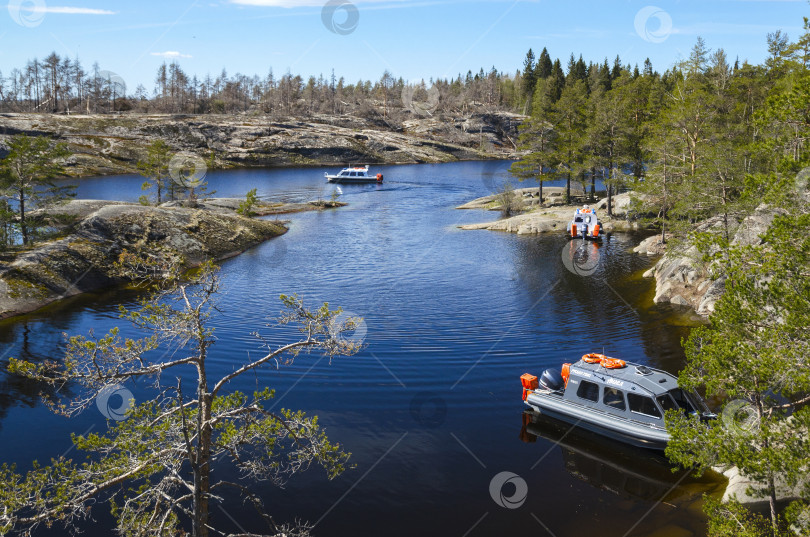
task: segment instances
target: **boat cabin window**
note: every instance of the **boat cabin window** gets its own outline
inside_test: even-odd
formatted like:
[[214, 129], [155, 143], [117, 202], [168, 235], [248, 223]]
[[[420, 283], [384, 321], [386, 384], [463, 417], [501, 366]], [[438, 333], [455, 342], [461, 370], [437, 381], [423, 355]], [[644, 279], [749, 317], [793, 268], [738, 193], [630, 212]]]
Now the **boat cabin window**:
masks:
[[594, 402], [598, 401], [599, 395], [599, 386], [595, 383], [583, 380], [581, 381], [577, 391], [577, 396], [583, 399]]
[[651, 397], [644, 396], [636, 394], [630, 393], [627, 394], [628, 402], [631, 412], [633, 412], [657, 418], [662, 418], [660, 411]]
[[606, 386], [603, 396], [603, 404], [616, 410], [625, 411], [626, 409], [625, 401], [623, 392], [615, 388], [607, 388]]
[[356, 176], [356, 172], [350, 172], [349, 176], [351, 177], [355, 177]]
[[574, 222], [578, 223], [582, 223], [583, 221], [582, 217], [580, 216], [576, 216]]

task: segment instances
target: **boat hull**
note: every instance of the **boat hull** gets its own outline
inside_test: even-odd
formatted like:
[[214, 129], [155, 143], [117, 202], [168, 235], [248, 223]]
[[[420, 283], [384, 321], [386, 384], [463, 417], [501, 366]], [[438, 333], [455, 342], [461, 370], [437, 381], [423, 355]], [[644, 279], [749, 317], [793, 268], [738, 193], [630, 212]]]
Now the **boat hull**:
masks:
[[327, 182], [331, 183], [350, 184], [364, 184], [379, 183], [376, 177], [347, 177], [327, 176]]
[[573, 404], [565, 400], [557, 393], [541, 390], [536, 390], [528, 393], [525, 403], [542, 414], [615, 440], [639, 447], [657, 450], [665, 450], [670, 437], [664, 428], [650, 426], [645, 423], [621, 418], [596, 409], [584, 407]]

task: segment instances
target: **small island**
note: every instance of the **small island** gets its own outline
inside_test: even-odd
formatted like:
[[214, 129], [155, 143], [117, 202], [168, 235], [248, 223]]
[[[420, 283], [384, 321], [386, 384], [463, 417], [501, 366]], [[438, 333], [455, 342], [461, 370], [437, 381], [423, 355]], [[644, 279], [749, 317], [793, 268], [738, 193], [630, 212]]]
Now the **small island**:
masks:
[[[208, 260], [218, 261], [232, 257], [267, 240], [286, 233], [285, 221], [250, 218], [237, 212], [244, 201], [236, 198], [213, 198], [190, 203], [186, 201], [170, 201], [157, 206], [147, 206], [130, 202], [95, 200], [71, 200], [65, 204], [41, 210], [36, 215], [59, 230], [60, 237], [17, 252], [3, 253], [4, 266], [0, 270], [0, 319], [33, 311], [58, 300], [127, 281], [115, 267], [125, 251], [150, 259], [176, 258], [185, 269], [197, 266]], [[314, 201], [306, 203], [276, 203], [258, 202], [249, 212], [256, 217], [341, 207], [344, 203], [333, 201]]]
[[[513, 206], [508, 217], [491, 222], [461, 225], [458, 228], [465, 230], [482, 230], [503, 231], [520, 234], [529, 234], [553, 232], [564, 232], [576, 209], [582, 207], [583, 203], [565, 203], [564, 198], [565, 187], [544, 187], [543, 192], [543, 204], [540, 203], [538, 189], [534, 187], [511, 190]], [[607, 215], [607, 197], [596, 197], [592, 207], [597, 210], [605, 232], [638, 230], [641, 226], [636, 222], [629, 222], [626, 217], [631, 201], [631, 193], [625, 193], [612, 197], [612, 215]], [[481, 209], [504, 212], [503, 192], [475, 199], [455, 209]], [[582, 191], [573, 191], [574, 197], [587, 203], [587, 198]]]

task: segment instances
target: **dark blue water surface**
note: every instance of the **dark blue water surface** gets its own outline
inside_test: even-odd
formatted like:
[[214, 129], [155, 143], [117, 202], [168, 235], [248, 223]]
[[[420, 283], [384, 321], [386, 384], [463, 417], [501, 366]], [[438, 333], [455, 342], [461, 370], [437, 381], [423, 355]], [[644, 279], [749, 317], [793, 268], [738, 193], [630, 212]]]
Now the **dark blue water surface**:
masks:
[[[699, 495], [717, 485], [673, 475], [659, 458], [544, 422], [524, 423], [519, 376], [571, 361], [588, 352], [601, 352], [676, 372], [684, 363], [679, 341], [688, 331], [670, 311], [651, 305], [651, 282], [636, 275], [651, 262], [630, 252], [640, 236], [613, 234], [593, 254], [600, 259], [594, 274], [584, 278], [566, 269], [561, 256], [568, 243], [563, 235], [521, 236], [499, 232], [458, 230], [457, 225], [496, 219], [497, 213], [453, 209], [507, 179], [509, 162], [467, 162], [463, 163], [377, 167], [371, 171], [385, 173], [384, 185], [341, 185], [342, 209], [288, 215], [290, 232], [222, 264], [221, 313], [212, 319], [218, 341], [212, 349], [208, 375], [224, 374], [262, 350], [252, 331], [258, 331], [271, 342], [283, 342], [290, 334], [264, 325], [282, 310], [278, 295], [296, 293], [313, 306], [325, 301], [364, 318], [366, 347], [356, 356], [327, 360], [301, 354], [294, 364], [277, 369], [270, 367], [232, 383], [232, 388], [250, 392], [267, 384], [277, 390], [276, 405], [317, 414], [330, 437], [351, 452], [354, 468], [330, 482], [317, 467], [293, 479], [283, 491], [268, 484], [256, 485], [277, 521], [307, 520], [316, 524], [314, 535], [473, 536], [513, 533], [544, 535], [704, 535]], [[108, 424], [95, 407], [70, 420], [52, 415], [35, 397], [35, 386], [6, 375], [0, 388], [0, 459], [28, 467], [32, 458], [43, 460], [71, 452], [70, 432], [103, 431]], [[132, 291], [113, 290], [80, 297], [0, 325], [4, 363], [9, 355], [35, 360], [60, 359], [64, 333], [102, 332], [120, 324], [126, 336], [136, 334], [118, 318], [118, 304], [131, 305], [136, 296]], [[262, 198], [292, 201], [329, 198], [337, 187], [324, 182], [322, 169], [212, 171], [206, 179], [218, 197], [242, 196], [254, 186]], [[137, 200], [142, 179], [131, 176], [82, 179], [78, 197]], [[213, 509], [215, 520], [261, 532], [257, 517], [237, 501]], [[514, 473], [500, 488], [504, 498], [522, 494], [520, 479], [526, 482], [526, 502], [504, 503], [492, 478], [505, 471]], [[87, 535], [109, 535], [111, 521], [101, 506]], [[136, 400], [145, 400], [153, 394], [144, 384], [130, 384]]]

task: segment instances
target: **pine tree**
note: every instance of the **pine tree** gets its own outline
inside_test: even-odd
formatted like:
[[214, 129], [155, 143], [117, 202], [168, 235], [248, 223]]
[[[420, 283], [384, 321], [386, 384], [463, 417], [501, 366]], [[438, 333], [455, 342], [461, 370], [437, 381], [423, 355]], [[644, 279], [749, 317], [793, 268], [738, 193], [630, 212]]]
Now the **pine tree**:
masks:
[[47, 137], [33, 137], [22, 134], [11, 137], [8, 143], [9, 153], [0, 163], [0, 189], [8, 195], [15, 202], [23, 246], [31, 242], [31, 233], [32, 227], [28, 213], [32, 208], [45, 206], [58, 202], [74, 195], [74, 187], [57, 185], [52, 180], [57, 176], [64, 173], [62, 162], [70, 154], [65, 144], [54, 144]]
[[557, 148], [554, 157], [557, 162], [555, 166], [558, 175], [566, 175], [566, 204], [572, 199], [570, 194], [572, 174], [577, 174], [583, 171], [583, 154], [581, 150], [584, 139], [586, 121], [587, 89], [585, 83], [579, 79], [571, 84], [567, 84], [563, 90], [560, 98], [553, 106], [553, 123], [556, 127], [558, 139]]
[[621, 61], [619, 55], [617, 55], [614, 61], [614, 63], [611, 74], [611, 78], [613, 79], [617, 79], [622, 73]]
[[643, 65], [643, 76], [648, 77], [652, 77], [654, 74], [653, 67], [651, 62], [649, 58], [646, 58]]
[[[594, 197], [596, 170], [600, 170], [607, 190], [607, 213], [612, 215], [612, 195], [622, 181], [621, 164], [629, 160], [626, 153], [630, 145], [628, 138], [631, 116], [624, 93], [618, 90], [607, 91], [601, 89], [591, 94], [589, 105], [589, 113], [586, 143], [589, 155], [587, 165], [591, 170], [591, 198]], [[626, 81], [620, 79], [616, 81], [618, 86], [627, 85]]]
[[[210, 373], [210, 352], [217, 339], [207, 321], [217, 310], [216, 298], [221, 283], [210, 262], [182, 282], [175, 272], [171, 284], [142, 299], [136, 311], [121, 310], [124, 317], [147, 334], [141, 339], [123, 339], [115, 328], [102, 337], [73, 336], [67, 342], [64, 360], [36, 364], [11, 358], [9, 368], [16, 373], [51, 386], [71, 385], [71, 391], [58, 401], [43, 394], [46, 403], [57, 413], [72, 417], [133, 379], [147, 379], [156, 386], [156, 397], [133, 407], [105, 432], [72, 436], [82, 463], [62, 458], [45, 465], [35, 464], [26, 475], [17, 474], [14, 466], [0, 466], [0, 497], [4, 506], [0, 519], [4, 532], [13, 529], [23, 534], [42, 525], [61, 524], [71, 531], [99, 502], [110, 503], [121, 535], [226, 535], [225, 529], [210, 511], [228, 489], [256, 508], [271, 534], [308, 535], [307, 526], [291, 527], [276, 523], [249, 482], [266, 482], [281, 486], [292, 476], [314, 464], [322, 466], [331, 480], [344, 471], [349, 455], [339, 445], [330, 443], [316, 419], [302, 412], [270, 407], [275, 392], [266, 386], [249, 395], [229, 390], [230, 382], [273, 363], [291, 363], [301, 352], [318, 351], [329, 358], [357, 353], [361, 345], [345, 335], [358, 327], [358, 318], [342, 318], [340, 310], [330, 310], [327, 303], [315, 310], [307, 309], [298, 297], [281, 296], [284, 310], [277, 324], [294, 326], [301, 336], [279, 347], [276, 341], [263, 343], [267, 351], [239, 361], [224, 375], [215, 379]], [[167, 267], [143, 265], [139, 257], [126, 251], [120, 260], [124, 271]], [[149, 352], [162, 347], [162, 359]], [[240, 479], [227, 478], [235, 469]]]
[[[810, 371], [806, 359], [810, 350], [807, 328], [810, 323], [810, 280], [807, 269], [810, 258], [810, 239], [807, 234], [794, 231], [810, 225], [810, 215], [802, 212], [777, 216], [759, 245], [730, 248], [725, 269], [725, 292], [717, 303], [709, 326], [693, 329], [686, 344], [687, 365], [679, 377], [679, 385], [688, 389], [703, 389], [708, 397], [722, 397], [726, 400], [720, 418], [708, 427], [693, 418], [668, 414], [667, 421], [672, 437], [666, 454], [681, 465], [702, 471], [716, 465], [735, 465], [743, 475], [762, 487], [751, 487], [752, 494], [768, 500], [770, 530], [755, 535], [781, 536], [787, 525], [777, 509], [777, 485], [805, 485], [810, 457], [806, 444], [810, 431]], [[799, 488], [802, 501], [795, 502], [788, 514], [807, 523], [807, 501], [810, 497], [810, 490], [806, 486]], [[726, 514], [721, 510], [715, 517]]]
[[539, 78], [534, 94], [531, 118], [520, 127], [519, 149], [528, 153], [510, 166], [510, 173], [522, 180], [532, 179], [538, 182], [539, 203], [543, 204], [543, 184], [549, 174], [554, 163], [553, 156], [556, 149], [557, 134], [553, 125], [554, 113], [552, 98], [550, 94], [551, 80]]
[[581, 54], [580, 55], [575, 65], [575, 79], [581, 81], [586, 82], [588, 77], [588, 71], [585, 63]]
[[156, 189], [157, 204], [162, 203], [162, 194], [167, 185], [169, 178], [169, 164], [171, 160], [170, 148], [164, 141], [159, 139], [148, 146], [145, 157], [137, 163], [137, 168], [146, 179], [142, 186], [142, 190], [148, 190], [152, 188]]
[[565, 76], [560, 63], [559, 59], [556, 59], [552, 67], [552, 72], [549, 78], [550, 84], [547, 90], [552, 102], [556, 102], [560, 97], [565, 86]]
[[535, 68], [535, 74], [538, 79], [545, 79], [549, 77], [552, 73], [552, 69], [553, 65], [549, 54], [546, 48], [544, 47], [537, 61]]
[[531, 47], [526, 55], [523, 65], [523, 74], [522, 72], [524, 87], [524, 97], [530, 102], [533, 94], [535, 85], [537, 80], [537, 76], [535, 70], [535, 57]]

